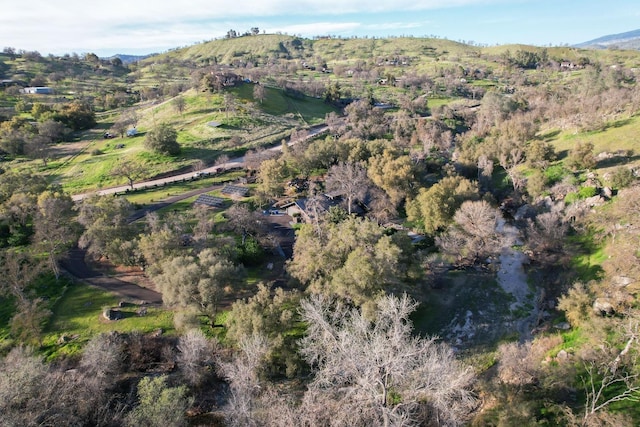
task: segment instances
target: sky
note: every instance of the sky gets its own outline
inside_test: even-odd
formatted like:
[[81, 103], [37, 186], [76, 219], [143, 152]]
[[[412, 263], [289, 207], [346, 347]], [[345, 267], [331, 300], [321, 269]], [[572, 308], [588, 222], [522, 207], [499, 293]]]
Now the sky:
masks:
[[366, 37], [410, 36], [417, 37], [436, 37], [491, 46], [516, 43], [540, 46], [576, 44], [603, 36], [640, 29], [640, 0], [316, 0], [67, 0], [28, 0], [28, 6], [18, 1], [2, 0], [0, 19], [0, 48], [11, 47], [18, 50], [37, 51], [44, 55], [82, 54], [91, 52], [103, 57], [119, 54], [140, 54], [157, 53], [223, 37], [231, 29], [243, 33], [256, 26], [262, 32], [295, 35], [311, 38], [315, 36]]

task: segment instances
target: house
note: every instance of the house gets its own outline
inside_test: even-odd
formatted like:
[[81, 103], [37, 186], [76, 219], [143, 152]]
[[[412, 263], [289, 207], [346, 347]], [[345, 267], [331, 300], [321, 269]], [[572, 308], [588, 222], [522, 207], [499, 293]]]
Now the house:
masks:
[[25, 87], [22, 91], [23, 93], [28, 94], [53, 94], [54, 92], [52, 88], [48, 87]]
[[322, 194], [312, 199], [306, 198], [301, 198], [281, 206], [280, 210], [284, 210], [286, 214], [294, 218], [299, 217], [305, 222], [310, 223], [318, 216], [328, 211], [331, 206], [339, 205], [342, 201], [339, 197], [331, 197], [330, 195]]

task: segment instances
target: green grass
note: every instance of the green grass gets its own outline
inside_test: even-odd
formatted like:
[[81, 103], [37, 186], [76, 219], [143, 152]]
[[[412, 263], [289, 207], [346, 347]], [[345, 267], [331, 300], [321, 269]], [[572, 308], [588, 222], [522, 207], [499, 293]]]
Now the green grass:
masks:
[[[44, 334], [43, 343], [43, 353], [50, 358], [54, 358], [64, 355], [75, 355], [89, 339], [95, 335], [112, 331], [125, 332], [139, 331], [143, 333], [148, 333], [160, 328], [169, 333], [173, 332], [173, 312], [164, 309], [149, 307], [146, 316], [141, 317], [136, 315], [137, 306], [128, 306], [121, 309], [124, 314], [124, 318], [117, 321], [108, 321], [103, 318], [102, 313], [104, 307], [113, 307], [117, 305], [120, 298], [114, 294], [83, 284], [76, 284], [71, 286], [52, 309], [53, 315]], [[76, 338], [64, 344], [56, 344], [62, 335]]]
[[[485, 322], [485, 316], [495, 321], [500, 317], [510, 316], [509, 304], [510, 298], [497, 283], [493, 275], [487, 274], [472, 273], [467, 271], [454, 271], [447, 274], [443, 279], [441, 289], [430, 290], [426, 298], [412, 315], [415, 330], [422, 334], [442, 336], [450, 327], [453, 320], [463, 324], [467, 311], [473, 312], [472, 323]], [[498, 336], [492, 337], [492, 332], [486, 335], [488, 341], [499, 338]]]

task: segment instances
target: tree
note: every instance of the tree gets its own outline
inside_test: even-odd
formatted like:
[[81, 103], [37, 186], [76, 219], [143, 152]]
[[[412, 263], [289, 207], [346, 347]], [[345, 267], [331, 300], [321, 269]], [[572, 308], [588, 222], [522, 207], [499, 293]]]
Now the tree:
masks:
[[111, 175], [117, 177], [121, 177], [126, 179], [131, 190], [134, 190], [134, 182], [145, 174], [145, 169], [142, 164], [129, 160], [124, 159], [115, 164], [111, 171]]
[[240, 345], [246, 340], [256, 335], [264, 336], [267, 341], [268, 352], [265, 356], [268, 362], [265, 367], [266, 373], [277, 376], [286, 376], [290, 378], [300, 371], [301, 360], [295, 349], [297, 337], [292, 331], [299, 320], [297, 310], [301, 296], [298, 291], [286, 291], [279, 287], [272, 290], [269, 286], [259, 283], [256, 292], [252, 297], [234, 302], [228, 315], [226, 324], [227, 330], [226, 338], [231, 344]]
[[79, 365], [87, 376], [105, 380], [114, 381], [115, 376], [120, 373], [123, 367], [124, 357], [123, 345], [121, 337], [116, 333], [102, 333], [91, 338], [85, 347]]
[[41, 159], [45, 168], [46, 167], [51, 156], [51, 149], [50, 145], [48, 141], [45, 137], [39, 135], [35, 135], [26, 142], [25, 150], [28, 156], [34, 159]]
[[324, 95], [325, 102], [332, 104], [335, 104], [339, 102], [342, 96], [342, 91], [340, 85], [337, 80], [328, 84], [326, 89]]
[[566, 166], [572, 170], [591, 169], [596, 166], [596, 160], [593, 151], [594, 147], [593, 143], [578, 141], [574, 147], [570, 149], [567, 159], [565, 161]]
[[223, 377], [230, 383], [230, 396], [226, 409], [228, 425], [240, 427], [260, 425], [255, 418], [254, 410], [256, 405], [255, 401], [261, 389], [259, 375], [263, 360], [268, 349], [266, 339], [259, 335], [254, 335], [241, 341], [240, 346], [241, 351], [229, 362], [219, 362], [219, 369]]
[[378, 226], [375, 222], [351, 216], [338, 224], [327, 223], [319, 230], [311, 224], [306, 224], [299, 230], [295, 244], [293, 257], [287, 264], [287, 270], [290, 275], [308, 287], [311, 292], [340, 297], [358, 306], [366, 305], [368, 309], [378, 296], [387, 292], [399, 292], [417, 276], [411, 256], [413, 251], [409, 238], [401, 233], [386, 235], [383, 227]]
[[44, 139], [48, 144], [52, 144], [60, 142], [64, 140], [65, 136], [68, 132], [68, 129], [64, 125], [64, 124], [57, 121], [51, 120], [48, 120], [38, 123], [38, 135], [44, 138]]
[[259, 167], [258, 176], [259, 185], [258, 188], [259, 192], [269, 197], [280, 197], [284, 192], [284, 186], [286, 181], [290, 175], [290, 169], [286, 161], [282, 158], [276, 158], [266, 159], [261, 162]]
[[118, 134], [122, 138], [124, 138], [128, 129], [137, 125], [138, 120], [137, 113], [132, 109], [128, 109], [123, 112], [113, 124], [111, 128], [114, 133]]
[[179, 154], [181, 149], [179, 144], [177, 141], [177, 132], [169, 123], [162, 123], [148, 132], [145, 137], [145, 147], [151, 150], [162, 154], [175, 155]]
[[348, 214], [351, 214], [353, 205], [356, 201], [363, 201], [370, 184], [366, 170], [362, 165], [351, 163], [342, 163], [332, 166], [327, 172], [326, 181], [327, 191], [337, 193], [337, 195], [345, 197]]
[[418, 222], [427, 233], [432, 234], [448, 225], [452, 219], [456, 211], [465, 200], [476, 200], [479, 196], [476, 183], [459, 176], [448, 176], [443, 179], [428, 189], [421, 189], [417, 197], [407, 204], [407, 208], [408, 220]]
[[223, 97], [223, 102], [227, 120], [229, 117], [229, 113], [235, 112], [237, 105], [235, 97], [230, 93], [225, 93]]
[[186, 101], [184, 97], [182, 96], [176, 96], [171, 102], [173, 106], [178, 113], [182, 115], [184, 112], [186, 108]]
[[229, 229], [241, 235], [241, 244], [244, 245], [248, 237], [260, 238], [265, 232], [265, 221], [261, 214], [258, 211], [250, 210], [247, 204], [236, 203], [229, 208], [225, 214], [225, 215], [228, 220], [227, 225]]
[[167, 376], [154, 377], [144, 377], [138, 384], [138, 404], [129, 415], [127, 419], [127, 425], [134, 427], [178, 427], [187, 425], [185, 414], [186, 410], [191, 406], [193, 399], [187, 396], [187, 386], [171, 387], [167, 386]]
[[34, 218], [35, 236], [35, 240], [38, 246], [42, 248], [47, 254], [50, 267], [57, 280], [60, 273], [58, 265], [58, 260], [71, 245], [75, 242], [78, 235], [77, 230], [77, 223], [75, 223], [74, 202], [68, 194], [58, 192], [48, 191], [40, 194], [38, 198], [36, 214]]
[[396, 156], [389, 150], [385, 150], [383, 154], [369, 158], [369, 165], [367, 172], [370, 179], [379, 187], [385, 191], [388, 195], [392, 204], [396, 206], [409, 195], [411, 186], [413, 182], [413, 169], [410, 157], [406, 155], [400, 156]]
[[70, 103], [65, 104], [52, 114], [51, 119], [61, 122], [69, 128], [75, 131], [89, 129], [96, 125], [95, 113], [92, 107], [89, 103], [80, 101], [74, 101]]
[[262, 84], [258, 83], [254, 85], [253, 91], [253, 95], [254, 99], [258, 100], [261, 104], [263, 103], [266, 97], [266, 92], [265, 88]]
[[500, 210], [491, 206], [487, 201], [464, 201], [454, 215], [454, 224], [450, 226], [446, 233], [436, 238], [436, 243], [444, 253], [455, 258], [459, 261], [473, 263], [495, 254], [502, 248], [502, 240], [497, 231], [498, 223], [502, 216]]
[[95, 196], [83, 200], [79, 209], [78, 222], [84, 226], [84, 230], [78, 242], [79, 247], [87, 250], [88, 254], [96, 258], [106, 256], [115, 262], [122, 261], [131, 255], [122, 250], [133, 238], [133, 230], [128, 221], [129, 216], [133, 213], [133, 206], [123, 197], [103, 196]]
[[[316, 372], [304, 398], [303, 406], [311, 411], [317, 411], [313, 425], [424, 425], [430, 422], [442, 425], [461, 423], [477, 403], [470, 389], [474, 376], [472, 370], [456, 360], [453, 350], [433, 337], [413, 337], [410, 315], [418, 305], [405, 295], [401, 297], [387, 296], [378, 300], [374, 319], [367, 319], [360, 310], [348, 308], [321, 297], [313, 297], [302, 302], [302, 317], [308, 326], [306, 336], [300, 341], [301, 352]], [[341, 402], [337, 407], [329, 402]], [[336, 412], [327, 413], [325, 407]]]
[[186, 380], [189, 385], [194, 386], [201, 384], [206, 374], [206, 369], [213, 361], [214, 343], [208, 340], [201, 330], [197, 329], [192, 329], [180, 336], [177, 348], [178, 350], [177, 361], [182, 377]]
[[230, 261], [217, 254], [211, 249], [205, 249], [195, 258], [191, 256], [177, 256], [163, 262], [162, 272], [153, 277], [163, 295], [163, 302], [167, 305], [182, 308], [195, 308], [208, 317], [213, 326], [221, 298], [229, 290], [236, 286], [242, 279], [244, 275], [243, 268], [236, 266]]

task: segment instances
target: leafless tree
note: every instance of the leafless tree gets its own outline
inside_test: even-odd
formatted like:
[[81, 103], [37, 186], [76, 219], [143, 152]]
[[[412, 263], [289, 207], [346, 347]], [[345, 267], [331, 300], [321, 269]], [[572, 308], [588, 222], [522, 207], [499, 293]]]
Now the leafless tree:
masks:
[[604, 411], [611, 403], [627, 400], [637, 401], [640, 390], [640, 376], [634, 369], [637, 365], [638, 350], [640, 342], [640, 330], [638, 320], [631, 320], [629, 324], [625, 329], [626, 343], [621, 351], [614, 350], [610, 355], [611, 359], [600, 362], [594, 361], [585, 363], [586, 374], [583, 378], [583, 382], [586, 399], [582, 426], [598, 425], [591, 422], [597, 420], [599, 412]]
[[219, 370], [222, 376], [230, 383], [230, 396], [226, 410], [227, 420], [231, 426], [255, 426], [259, 425], [254, 414], [256, 399], [261, 391], [261, 383], [259, 377], [260, 368], [268, 348], [266, 339], [260, 335], [254, 335], [240, 342], [240, 352], [229, 362], [219, 362]]
[[459, 425], [477, 403], [469, 388], [473, 378], [473, 371], [457, 362], [451, 348], [433, 338], [412, 337], [412, 326], [409, 316], [417, 305], [405, 295], [402, 297], [386, 296], [379, 299], [374, 321], [367, 319], [361, 311], [344, 307], [338, 303], [334, 305], [320, 296], [302, 302], [302, 317], [308, 325], [307, 334], [301, 342], [301, 352], [316, 371], [315, 376], [309, 387], [310, 396], [318, 403], [329, 400], [341, 403], [329, 419], [323, 420], [320, 425], [418, 425], [427, 421], [419, 417], [428, 411], [432, 422], [442, 425]]
[[126, 160], [122, 160], [113, 167], [111, 171], [111, 175], [118, 177], [126, 178], [126, 179], [131, 190], [135, 189], [134, 188], [134, 182], [139, 178], [144, 175], [145, 169], [139, 164], [132, 161]]
[[206, 368], [213, 360], [213, 354], [214, 344], [198, 329], [192, 329], [180, 337], [179, 342], [177, 347], [178, 351], [177, 360], [180, 371], [183, 377], [190, 385], [195, 386], [199, 385], [202, 381], [206, 373]]
[[122, 350], [122, 341], [117, 333], [95, 335], [88, 343], [85, 348], [79, 365], [87, 377], [94, 377], [101, 380], [108, 379], [113, 380], [113, 377], [120, 372], [123, 366], [123, 362], [124, 354]]
[[443, 252], [456, 257], [460, 261], [472, 263], [495, 253], [500, 250], [502, 243], [500, 236], [496, 229], [502, 213], [496, 208], [491, 206], [487, 201], [467, 201], [463, 203], [454, 215], [454, 223], [443, 235], [436, 237], [436, 242]]
[[262, 84], [255, 84], [253, 90], [253, 98], [257, 100], [262, 104], [266, 97], [266, 93], [265, 88]]
[[348, 213], [351, 214], [353, 205], [356, 200], [362, 201], [370, 185], [366, 169], [361, 165], [353, 163], [341, 163], [331, 167], [328, 172], [326, 178], [326, 187], [328, 191], [338, 193], [346, 199], [347, 209]]

